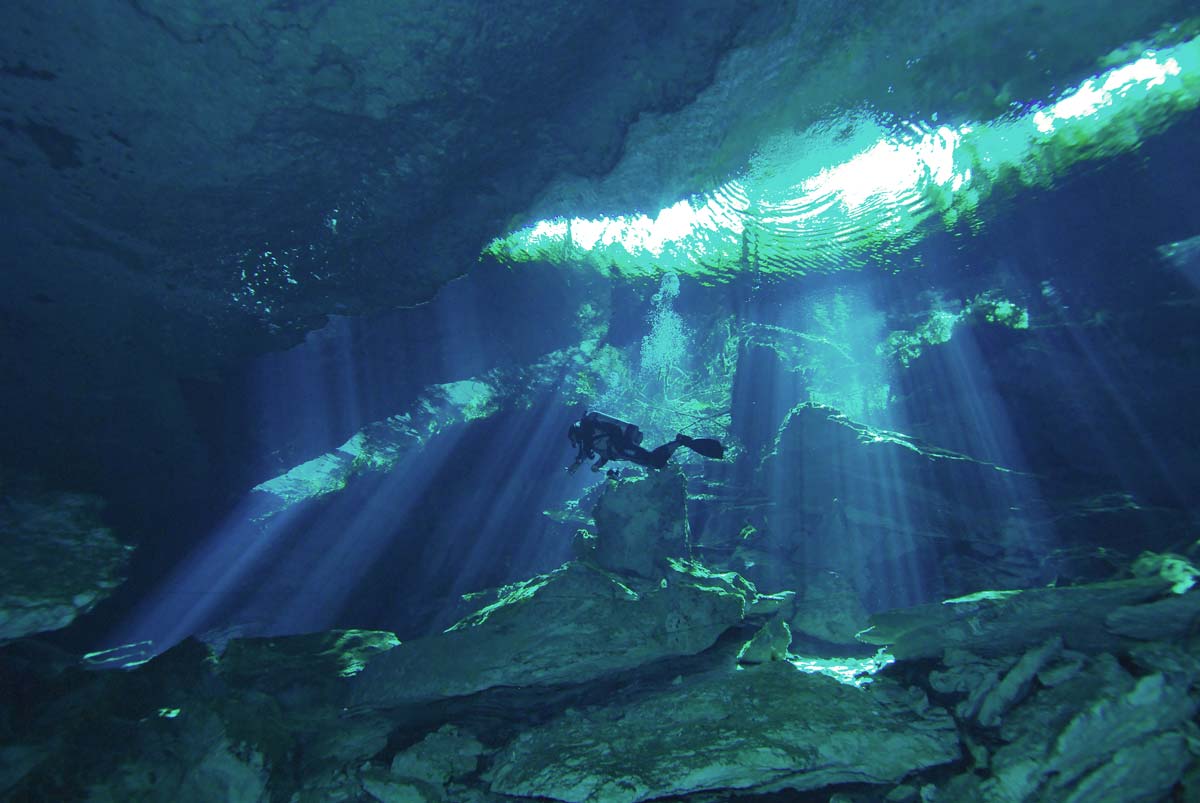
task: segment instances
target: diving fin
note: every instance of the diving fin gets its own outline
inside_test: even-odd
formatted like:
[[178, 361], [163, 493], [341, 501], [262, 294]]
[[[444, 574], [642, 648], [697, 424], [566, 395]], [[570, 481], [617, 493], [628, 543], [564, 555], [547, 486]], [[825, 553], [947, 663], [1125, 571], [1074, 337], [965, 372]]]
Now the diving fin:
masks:
[[705, 457], [719, 460], [724, 458], [725, 451], [723, 445], [715, 439], [707, 438], [691, 438], [682, 434], [677, 437], [683, 445], [695, 452]]

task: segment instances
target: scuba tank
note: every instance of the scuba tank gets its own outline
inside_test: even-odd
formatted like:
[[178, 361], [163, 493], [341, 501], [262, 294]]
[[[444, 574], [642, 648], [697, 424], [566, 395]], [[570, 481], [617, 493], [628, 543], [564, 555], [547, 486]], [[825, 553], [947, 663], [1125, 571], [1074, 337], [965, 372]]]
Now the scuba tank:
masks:
[[600, 412], [592, 411], [587, 414], [592, 417], [596, 424], [619, 431], [628, 442], [636, 445], [640, 445], [644, 437], [637, 425], [624, 421]]

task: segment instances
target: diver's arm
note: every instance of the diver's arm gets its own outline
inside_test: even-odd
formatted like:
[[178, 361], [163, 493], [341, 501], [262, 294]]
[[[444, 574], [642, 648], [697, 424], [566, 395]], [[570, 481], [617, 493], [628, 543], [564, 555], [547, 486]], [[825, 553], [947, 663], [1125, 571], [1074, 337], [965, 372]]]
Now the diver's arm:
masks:
[[585, 443], [581, 442], [579, 446], [578, 453], [573, 463], [567, 468], [567, 472], [571, 474], [575, 473], [585, 460], [587, 458], [594, 455]]
[[600, 471], [604, 465], [606, 465], [608, 461], [608, 457], [602, 455], [599, 460], [591, 466], [591, 471], [596, 472]]

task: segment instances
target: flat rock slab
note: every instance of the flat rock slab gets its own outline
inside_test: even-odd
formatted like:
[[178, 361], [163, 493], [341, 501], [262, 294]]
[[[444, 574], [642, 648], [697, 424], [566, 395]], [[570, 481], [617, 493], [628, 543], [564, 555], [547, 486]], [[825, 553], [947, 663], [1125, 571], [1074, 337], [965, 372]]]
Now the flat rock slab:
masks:
[[523, 733], [498, 754], [487, 775], [494, 793], [578, 803], [635, 803], [648, 799], [722, 789], [763, 792], [788, 788], [802, 790], [840, 783], [894, 783], [914, 770], [956, 760], [960, 754], [954, 722], [944, 710], [913, 703], [910, 697], [851, 687], [822, 676], [802, 673], [786, 662], [775, 662], [690, 683], [685, 682], [633, 702], [567, 714], [541, 727]]
[[666, 657], [695, 654], [711, 646], [726, 629], [739, 623], [754, 598], [754, 588], [734, 574], [713, 574], [694, 564], [673, 561], [663, 582], [633, 581], [579, 562], [570, 562], [555, 571], [506, 588], [500, 599], [442, 634], [411, 641], [374, 658], [354, 684], [351, 701], [357, 706], [383, 708], [470, 694], [494, 687], [579, 683]]
[[1066, 647], [1086, 652], [1112, 651], [1119, 648], [1127, 639], [1107, 625], [1108, 615], [1120, 609], [1127, 618], [1137, 609], [1169, 592], [1170, 584], [1158, 577], [1065, 587], [985, 592], [954, 600], [872, 615], [870, 629], [859, 634], [859, 640], [876, 645], [886, 645], [897, 659], [938, 657], [948, 648], [962, 648], [986, 657], [1018, 653], [1061, 633]]

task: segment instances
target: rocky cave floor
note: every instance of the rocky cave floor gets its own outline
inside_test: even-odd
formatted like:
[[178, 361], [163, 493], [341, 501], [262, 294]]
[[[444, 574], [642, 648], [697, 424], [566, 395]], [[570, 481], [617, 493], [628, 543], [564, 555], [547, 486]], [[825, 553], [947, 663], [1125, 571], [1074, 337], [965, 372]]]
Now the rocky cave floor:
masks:
[[1200, 797], [1198, 707], [1200, 594], [1189, 591], [1197, 573], [1183, 558], [1145, 553], [1120, 577], [1104, 582], [980, 594], [871, 616], [854, 643], [831, 644], [835, 605], [804, 592], [762, 593], [743, 576], [690, 560], [685, 475], [668, 470], [649, 477], [609, 481], [596, 506], [594, 531], [577, 534], [574, 559], [553, 572], [469, 598], [476, 610], [446, 632], [402, 643], [385, 631], [343, 631], [206, 644], [192, 639], [129, 671], [93, 671], [77, 658], [30, 638], [10, 640], [0, 651], [5, 692], [0, 710], [0, 789], [8, 800], [336, 801], [477, 802], [528, 799], [594, 803], [643, 801], [1127, 801], [1194, 800]]

